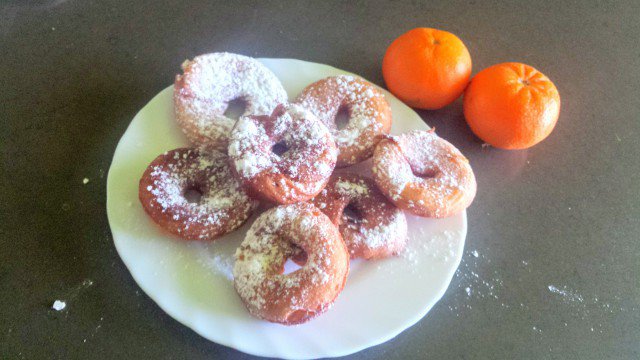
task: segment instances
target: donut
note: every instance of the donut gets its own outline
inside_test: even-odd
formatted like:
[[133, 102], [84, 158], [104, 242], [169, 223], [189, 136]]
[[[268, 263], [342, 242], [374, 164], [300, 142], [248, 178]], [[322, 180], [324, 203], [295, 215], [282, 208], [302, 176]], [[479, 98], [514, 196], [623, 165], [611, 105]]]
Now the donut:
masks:
[[252, 195], [266, 201], [279, 204], [288, 204], [311, 199], [325, 186], [335, 166], [337, 150], [329, 130], [310, 112], [298, 105], [292, 104], [278, 106], [271, 115], [251, 116], [241, 117], [231, 133], [228, 152], [233, 163], [233, 168], [238, 177]]
[[241, 102], [244, 106], [244, 115], [257, 114], [270, 114], [277, 105], [287, 101], [287, 94], [277, 77], [260, 62], [252, 58], [240, 55], [222, 52], [207, 54], [195, 57], [192, 61], [186, 61], [182, 64], [183, 74], [176, 76], [174, 86], [174, 109], [176, 121], [191, 142], [197, 145], [206, 145], [223, 152], [227, 150], [228, 136], [236, 120], [224, 115], [230, 102]]
[[397, 207], [422, 217], [441, 218], [450, 216], [463, 210], [469, 206], [475, 197], [476, 189], [476, 180], [472, 169], [468, 161], [457, 148], [445, 140], [437, 136], [434, 131], [414, 131], [398, 136], [389, 136], [378, 143], [373, 156], [373, 173], [375, 182], [379, 188]]
[[344, 173], [332, 176], [328, 184], [312, 202], [317, 207], [326, 214], [333, 223], [337, 226], [352, 258], [376, 259], [396, 255], [403, 250], [406, 243], [407, 233], [407, 222], [404, 213], [387, 200], [383, 194], [378, 190], [373, 180], [360, 175]]
[[[233, 270], [235, 289], [250, 313], [259, 318], [272, 322], [288, 325], [304, 323], [326, 311], [332, 304], [344, 287], [349, 269], [349, 255], [337, 229], [325, 214], [310, 203], [297, 203], [288, 205], [282, 205], [269, 209], [258, 217], [248, 231], [245, 238], [235, 253], [235, 264]], [[305, 253], [306, 262], [296, 271], [284, 275], [284, 263], [300, 251]]]
[[213, 240], [236, 229], [244, 223], [258, 206], [258, 202], [251, 199], [241, 187], [240, 183], [233, 177], [226, 155], [212, 150], [205, 153], [201, 150], [189, 148], [179, 148], [160, 155], [150, 163], [139, 182], [139, 199], [146, 213], [164, 230], [186, 240]]
[[[377, 89], [374, 85], [358, 77], [347, 75], [340, 75], [322, 79], [306, 87], [295, 101], [310, 110], [331, 130], [339, 151], [337, 162], [337, 167], [346, 167], [370, 158], [380, 135], [389, 134], [392, 121], [391, 109], [382, 92]], [[342, 115], [347, 118], [345, 124], [336, 124]]]

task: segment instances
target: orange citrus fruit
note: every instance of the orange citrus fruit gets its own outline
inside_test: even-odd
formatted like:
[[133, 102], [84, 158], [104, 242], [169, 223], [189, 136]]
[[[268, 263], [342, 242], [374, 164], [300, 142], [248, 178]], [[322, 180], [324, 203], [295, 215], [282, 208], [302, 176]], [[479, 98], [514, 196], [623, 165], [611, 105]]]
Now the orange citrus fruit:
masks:
[[383, 59], [382, 69], [385, 82], [390, 91], [409, 106], [422, 109], [439, 109], [449, 104], [461, 95], [469, 81], [472, 65], [470, 54], [462, 41], [455, 35], [445, 31], [428, 28], [417, 28], [407, 32], [394, 40], [388, 48]]
[[523, 149], [528, 148], [538, 143], [547, 137], [553, 129], [558, 119], [560, 108], [560, 97], [557, 89], [551, 80], [534, 68], [525, 64], [512, 62], [495, 65], [483, 70], [474, 77], [465, 92], [463, 106], [465, 118], [471, 129], [479, 138], [495, 147], [506, 149]]

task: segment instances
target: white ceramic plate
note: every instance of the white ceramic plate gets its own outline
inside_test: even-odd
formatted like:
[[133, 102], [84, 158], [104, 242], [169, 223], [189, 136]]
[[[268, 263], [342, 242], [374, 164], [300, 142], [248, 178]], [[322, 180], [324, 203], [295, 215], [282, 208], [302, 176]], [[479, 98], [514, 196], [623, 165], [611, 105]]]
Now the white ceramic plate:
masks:
[[[331, 310], [306, 324], [289, 327], [261, 321], [249, 315], [233, 288], [232, 279], [233, 254], [253, 219], [238, 230], [213, 243], [206, 244], [181, 241], [161, 231], [144, 212], [138, 200], [138, 181], [148, 164], [162, 152], [188, 144], [173, 120], [172, 86], [162, 91], [137, 114], [118, 144], [109, 172], [107, 186], [107, 203], [108, 217], [117, 251], [140, 287], [169, 315], [211, 341], [254, 355], [287, 358], [311, 358], [344, 356], [387, 341], [422, 318], [444, 293], [461, 259], [466, 231], [466, 212], [444, 220], [432, 220], [408, 216], [409, 232], [408, 248], [401, 256], [379, 261], [353, 261], [346, 286]], [[347, 72], [325, 65], [290, 59], [260, 59], [281, 80], [291, 100], [307, 85], [322, 78]], [[392, 134], [428, 128], [417, 114], [385, 90], [393, 115]], [[368, 165], [357, 166], [358, 171], [368, 172]]]

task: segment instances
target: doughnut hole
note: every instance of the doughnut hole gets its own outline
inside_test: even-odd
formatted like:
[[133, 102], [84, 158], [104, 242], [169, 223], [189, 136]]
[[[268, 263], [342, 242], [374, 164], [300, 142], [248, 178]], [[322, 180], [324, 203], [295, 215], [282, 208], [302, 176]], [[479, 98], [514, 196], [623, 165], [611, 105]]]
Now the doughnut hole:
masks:
[[335, 125], [337, 129], [337, 130], [341, 130], [345, 129], [348, 125], [350, 121], [351, 115], [351, 110], [350, 106], [346, 104], [342, 104], [338, 109], [334, 119]]
[[289, 149], [288, 145], [283, 141], [279, 141], [272, 146], [271, 149], [272, 152], [279, 157], [280, 157], [286, 153]]
[[357, 227], [359, 223], [361, 223], [363, 219], [363, 215], [362, 212], [357, 205], [353, 202], [347, 204], [344, 208], [342, 212], [341, 219], [341, 223], [353, 228]]
[[284, 275], [292, 274], [304, 267], [306, 264], [308, 256], [305, 250], [292, 242], [282, 238], [283, 245], [282, 243], [280, 249], [282, 256], [282, 262], [274, 266], [276, 273]]
[[308, 254], [301, 248], [297, 246], [292, 244], [293, 248], [292, 255], [288, 258], [300, 267], [304, 266], [306, 263], [308, 258]]
[[203, 195], [203, 191], [202, 190], [199, 186], [195, 185], [189, 185], [184, 189], [183, 194], [184, 197], [188, 203], [193, 204], [199, 204], [201, 200]]
[[403, 154], [405, 157], [405, 161], [414, 177], [423, 181], [435, 178], [439, 175], [441, 171], [435, 164], [426, 162], [421, 159], [414, 159], [408, 158]]
[[[300, 154], [305, 151], [305, 144], [297, 143], [288, 137], [276, 137], [269, 148], [264, 150], [271, 152], [274, 165], [277, 169], [289, 179], [286, 181], [291, 183], [300, 180], [299, 173], [305, 171], [314, 164], [304, 160]], [[274, 185], [279, 188], [285, 184], [280, 184], [281, 179], [276, 179]]]
[[302, 266], [296, 263], [292, 258], [288, 258], [285, 262], [283, 267], [283, 271], [282, 274], [287, 275], [295, 272], [302, 268]]
[[413, 175], [418, 178], [424, 179], [428, 179], [437, 177], [439, 173], [440, 173], [438, 169], [432, 168], [428, 168], [424, 169], [421, 171], [417, 171], [412, 168]]
[[225, 118], [226, 117], [234, 120], [238, 120], [240, 116], [242, 116], [246, 110], [248, 104], [246, 100], [242, 98], [237, 98], [232, 100], [227, 103], [227, 107], [224, 113]]

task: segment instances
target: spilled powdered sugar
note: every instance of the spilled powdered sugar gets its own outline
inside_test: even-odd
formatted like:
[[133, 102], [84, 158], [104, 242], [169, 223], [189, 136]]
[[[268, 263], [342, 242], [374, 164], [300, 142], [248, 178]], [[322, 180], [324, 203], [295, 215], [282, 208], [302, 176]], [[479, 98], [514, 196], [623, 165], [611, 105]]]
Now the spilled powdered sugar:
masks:
[[[566, 285], [541, 285], [536, 288], [521, 288], [523, 281], [522, 277], [530, 277], [539, 283], [546, 274], [542, 268], [537, 268], [532, 260], [519, 260], [512, 265], [506, 273], [499, 271], [506, 267], [503, 259], [499, 266], [487, 255], [488, 249], [474, 250], [466, 252], [451, 284], [448, 299], [448, 308], [456, 317], [467, 318], [465, 312], [479, 306], [486, 311], [501, 311], [506, 314], [500, 316], [524, 316], [533, 320], [525, 329], [539, 335], [546, 333], [547, 329], [572, 327], [586, 334], [594, 333], [599, 334], [605, 333], [611, 318], [638, 311], [636, 307], [626, 307], [624, 299], [612, 294], [601, 296], [588, 296]], [[549, 306], [561, 308], [560, 316], [548, 317], [544, 316]]]
[[583, 302], [584, 300], [582, 296], [573, 291], [569, 289], [565, 286], [561, 289], [553, 285], [548, 285], [548, 290], [553, 293], [561, 296], [562, 300], [566, 302]]
[[468, 256], [464, 257], [460, 265], [455, 274], [455, 282], [457, 282], [457, 288], [463, 290], [467, 297], [489, 298], [495, 300], [500, 300], [500, 293], [503, 286], [503, 279], [496, 273], [483, 276], [477, 266], [484, 259], [491, 264], [491, 260], [487, 259], [485, 255], [475, 250], [467, 252]]
[[228, 254], [219, 253], [214, 251], [210, 251], [207, 247], [195, 242], [190, 246], [199, 246], [196, 252], [199, 256], [197, 262], [212, 272], [221, 275], [227, 280], [233, 282], [233, 271], [234, 261], [233, 257]]
[[400, 256], [404, 259], [408, 261], [414, 266], [411, 271], [416, 271], [418, 263], [425, 260], [429, 261], [436, 260], [444, 262], [449, 262], [454, 260], [455, 254], [456, 239], [461, 235], [456, 231], [445, 230], [439, 233], [431, 234], [423, 226], [410, 232], [408, 236], [407, 246]]

